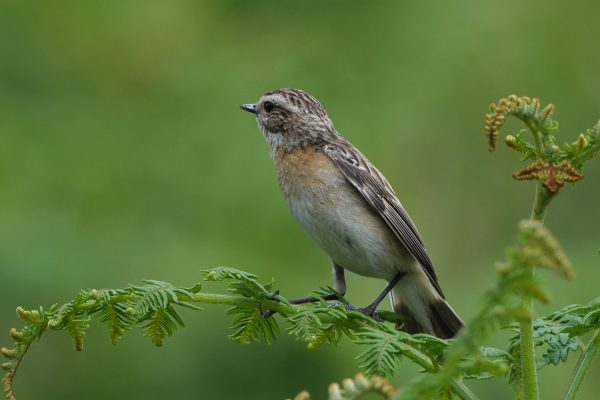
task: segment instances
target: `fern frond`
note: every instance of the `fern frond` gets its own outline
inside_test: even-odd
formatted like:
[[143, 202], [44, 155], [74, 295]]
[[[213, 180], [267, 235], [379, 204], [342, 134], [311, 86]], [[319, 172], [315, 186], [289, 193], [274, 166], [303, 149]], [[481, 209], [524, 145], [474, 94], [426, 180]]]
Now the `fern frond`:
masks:
[[147, 321], [142, 327], [142, 329], [144, 336], [149, 337], [154, 345], [159, 347], [163, 345], [165, 337], [172, 335], [176, 330], [179, 323], [179, 326], [184, 326], [183, 322], [171, 305], [168, 305], [164, 308], [158, 308], [149, 312], [140, 322]]
[[201, 309], [200, 308], [188, 302], [180, 300], [178, 296], [193, 297], [193, 293], [181, 288], [179, 288], [169, 283], [155, 280], [143, 280], [148, 285], [140, 286], [130, 285], [130, 292], [136, 296], [130, 302], [130, 306], [134, 315], [143, 315], [157, 309], [166, 309], [171, 303], [197, 310]]
[[83, 344], [86, 331], [89, 327], [90, 316], [79, 316], [72, 314], [65, 318], [66, 324], [66, 328], [70, 334], [72, 338], [76, 351], [83, 351]]
[[541, 222], [532, 220], [524, 220], [519, 223], [522, 244], [520, 251], [523, 262], [527, 265], [532, 266], [545, 267], [550, 269], [567, 279], [572, 279], [574, 276], [574, 270], [570, 262], [561, 247], [558, 241], [546, 227]]
[[494, 287], [484, 295], [480, 310], [467, 326], [444, 352], [444, 356], [439, 372], [424, 376], [403, 393], [403, 398], [418, 398], [418, 393], [432, 395], [441, 388], [448, 388], [457, 377], [464, 376], [486, 377], [490, 374], [496, 376], [505, 374], [510, 368], [510, 376], [514, 378], [514, 372], [519, 368], [520, 358], [517, 346], [511, 346], [507, 355], [498, 357], [488, 357], [480, 347], [490, 333], [502, 326], [512, 323], [517, 319], [521, 320], [532, 319], [531, 315], [521, 308], [520, 296], [526, 295], [545, 300], [547, 296], [544, 290], [531, 274], [527, 273], [532, 266], [531, 261], [544, 261], [545, 265], [566, 277], [572, 274], [570, 263], [549, 231], [539, 222], [524, 221], [519, 224], [520, 232], [518, 245], [507, 250], [506, 262], [497, 265], [498, 279]]
[[[234, 268], [226, 267], [219, 267], [202, 271], [205, 281], [215, 281], [232, 280], [227, 291], [246, 297], [260, 299], [266, 298], [271, 299], [275, 297], [276, 295], [270, 292], [272, 284], [268, 284], [264, 285], [257, 281], [258, 277], [259, 276], [238, 270]], [[280, 301], [282, 298], [278, 297]]]
[[410, 347], [407, 343], [415, 343], [417, 339], [413, 339], [410, 335], [400, 331], [396, 331], [392, 328], [382, 324], [379, 329], [368, 326], [366, 326], [356, 334], [357, 338], [356, 343], [367, 346], [365, 350], [356, 357], [360, 363], [360, 368], [368, 375], [392, 376], [396, 369], [396, 364], [401, 355], [409, 351]]
[[89, 323], [90, 317], [84, 312], [80, 310], [80, 306], [86, 304], [90, 301], [93, 302], [88, 291], [80, 291], [76, 298], [70, 302], [63, 305], [57, 309], [48, 323], [48, 328], [55, 330], [59, 330], [66, 329], [70, 334], [76, 350], [80, 352], [83, 348], [83, 343], [86, 331], [89, 327]]
[[321, 322], [318, 317], [313, 311], [312, 309], [305, 309], [307, 310], [302, 310], [288, 318], [291, 325], [288, 329], [291, 334], [297, 336], [298, 338], [305, 339], [310, 338], [316, 334], [314, 333], [319, 331], [321, 326]]
[[[551, 365], [557, 365], [566, 361], [571, 353], [580, 349], [580, 338], [600, 328], [600, 297], [584, 305], [569, 305], [542, 318], [533, 321], [533, 329], [534, 343], [536, 347], [547, 347], [536, 363], [538, 369]], [[518, 334], [510, 339], [509, 351], [517, 358], [519, 354], [520, 338]], [[519, 376], [518, 364], [514, 362], [511, 366], [510, 381], [516, 381]]]
[[114, 346], [122, 338], [123, 334], [133, 326], [136, 321], [128, 311], [129, 305], [125, 302], [119, 302], [123, 296], [129, 295], [129, 292], [122, 290], [102, 290], [95, 296], [100, 300], [96, 310], [92, 312], [91, 316], [98, 316], [103, 324], [108, 327], [111, 342]]
[[[346, 312], [341, 306], [336, 307], [316, 307], [304, 309], [289, 317], [288, 320], [291, 324], [288, 332], [302, 340], [308, 342], [307, 349], [314, 350], [325, 344], [338, 344], [344, 335], [350, 337], [351, 339], [355, 337], [351, 330], [345, 324], [348, 319]], [[327, 323], [322, 322], [320, 316], [328, 319]]]
[[228, 309], [226, 313], [234, 316], [231, 327], [234, 332], [228, 336], [229, 338], [240, 344], [247, 344], [263, 340], [269, 344], [274, 340], [279, 332], [279, 328], [274, 318], [264, 318], [260, 309], [237, 306]]
[[475, 379], [479, 380], [495, 378], [497, 377], [506, 375], [509, 369], [509, 365], [514, 362], [513, 357], [507, 352], [500, 349], [488, 347], [480, 347], [477, 352], [474, 353], [465, 358], [461, 364], [464, 379]]
[[450, 343], [448, 340], [441, 339], [430, 335], [424, 334], [415, 334], [411, 336], [410, 344], [425, 354], [436, 364], [440, 364], [443, 360], [445, 356], [447, 350]]
[[21, 307], [17, 307], [17, 314], [26, 324], [20, 332], [14, 328], [10, 330], [10, 335], [14, 342], [14, 347], [9, 349], [4, 347], [0, 348], [0, 352], [8, 361], [2, 362], [1, 366], [5, 373], [2, 379], [2, 389], [7, 399], [12, 400], [16, 400], [13, 386], [15, 377], [22, 362], [30, 347], [34, 342], [39, 340], [42, 334], [47, 328], [48, 322], [47, 313], [41, 308], [38, 310], [25, 310]]
[[229, 267], [218, 267], [210, 269], [201, 271], [205, 281], [211, 281], [234, 280], [254, 280], [259, 279], [257, 275]]
[[182, 300], [179, 297], [192, 298], [194, 294], [188, 290], [176, 287], [169, 283], [155, 280], [145, 280], [146, 286], [130, 286], [130, 293], [135, 296], [128, 302], [128, 308], [124, 310], [131, 318], [135, 318], [142, 328], [145, 337], [149, 337], [155, 346], [162, 346], [165, 338], [172, 335], [178, 326], [185, 326], [183, 321], [173, 306], [174, 304], [197, 310], [201, 308]]
[[564, 146], [566, 150], [565, 158], [570, 158], [575, 166], [581, 169], [583, 166], [584, 162], [595, 157], [600, 151], [600, 120], [593, 127], [580, 134], [577, 139], [577, 140], [570, 144], [565, 144]]
[[[551, 103], [542, 109], [539, 99], [535, 98], [532, 99], [526, 96], [518, 96], [513, 94], [505, 98], [500, 99], [497, 104], [493, 103], [489, 105], [490, 113], [485, 115], [485, 129], [488, 141], [488, 145], [490, 152], [495, 149], [497, 138], [504, 123], [506, 118], [512, 115], [533, 126], [540, 131], [547, 135], [558, 128], [558, 123], [551, 118], [555, 108]], [[517, 150], [522, 151], [519, 146]]]

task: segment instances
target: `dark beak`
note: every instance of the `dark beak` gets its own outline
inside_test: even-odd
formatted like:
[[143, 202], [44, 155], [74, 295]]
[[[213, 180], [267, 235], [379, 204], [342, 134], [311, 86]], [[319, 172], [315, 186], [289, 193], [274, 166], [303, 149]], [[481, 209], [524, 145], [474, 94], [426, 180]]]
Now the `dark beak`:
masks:
[[257, 113], [257, 105], [255, 104], [243, 104], [239, 107], [242, 109], [248, 112], [255, 114]]

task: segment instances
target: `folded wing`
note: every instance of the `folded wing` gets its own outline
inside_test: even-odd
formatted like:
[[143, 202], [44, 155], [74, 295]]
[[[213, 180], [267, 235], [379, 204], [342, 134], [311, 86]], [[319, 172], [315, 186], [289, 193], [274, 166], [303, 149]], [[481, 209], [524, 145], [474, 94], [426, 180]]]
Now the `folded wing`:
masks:
[[402, 206], [390, 185], [380, 172], [357, 150], [349, 143], [343, 141], [335, 144], [327, 144], [323, 146], [323, 150], [340, 170], [346, 178], [361, 194], [367, 202], [383, 219], [403, 245], [422, 267], [432, 285], [441, 297], [445, 298], [438, 282], [433, 264], [425, 249], [423, 242], [414, 224]]

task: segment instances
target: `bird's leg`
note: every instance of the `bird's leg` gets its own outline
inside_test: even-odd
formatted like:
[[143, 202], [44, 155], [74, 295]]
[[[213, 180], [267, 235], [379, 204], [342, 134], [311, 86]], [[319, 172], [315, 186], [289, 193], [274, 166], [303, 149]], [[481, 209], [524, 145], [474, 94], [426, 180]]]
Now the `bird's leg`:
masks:
[[360, 312], [368, 316], [373, 317], [376, 310], [379, 305], [383, 300], [400, 280], [406, 275], [406, 272], [398, 272], [394, 277], [388, 284], [385, 288], [379, 295], [371, 304], [364, 308], [357, 308], [351, 305], [347, 305], [347, 309], [348, 309]]
[[[303, 304], [325, 300], [325, 301], [338, 300], [343, 297], [346, 291], [346, 286], [344, 270], [343, 268], [332, 262], [334, 274], [334, 285], [333, 287], [336, 293], [332, 293], [324, 295], [319, 297], [312, 296], [301, 298], [288, 300], [290, 304]], [[272, 310], [269, 310], [263, 313], [263, 318], [268, 318], [276, 312]]]

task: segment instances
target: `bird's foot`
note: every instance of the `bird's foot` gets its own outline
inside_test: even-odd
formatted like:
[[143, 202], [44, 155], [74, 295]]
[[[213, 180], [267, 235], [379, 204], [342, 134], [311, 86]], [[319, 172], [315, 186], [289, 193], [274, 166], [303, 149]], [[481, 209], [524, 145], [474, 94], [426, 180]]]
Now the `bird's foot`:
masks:
[[[279, 301], [278, 297], [280, 293], [280, 289], [277, 289], [273, 292], [271, 293], [266, 297], [270, 300], [275, 301]], [[268, 318], [277, 312], [278, 311], [270, 310], [264, 311], [264, 313], [261, 309], [261, 311], [263, 318], [267, 319]]]
[[358, 312], [375, 320], [379, 322], [383, 322], [383, 319], [378, 316], [376, 311], [376, 307], [370, 306], [368, 306], [364, 308], [356, 307], [350, 304], [346, 304], [345, 306], [346, 310], [350, 311], [354, 311]]

